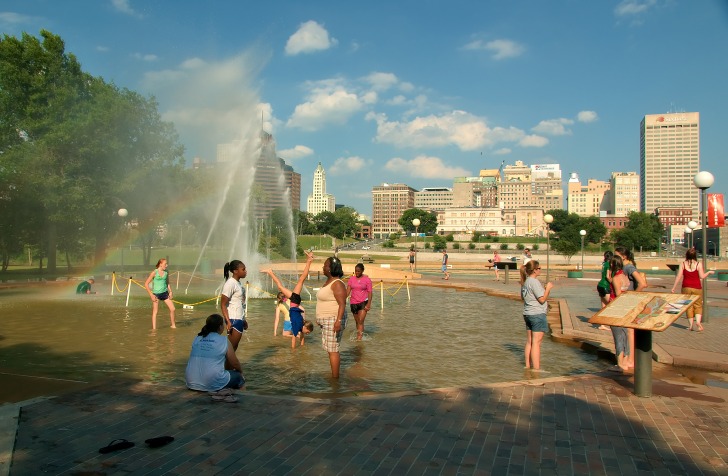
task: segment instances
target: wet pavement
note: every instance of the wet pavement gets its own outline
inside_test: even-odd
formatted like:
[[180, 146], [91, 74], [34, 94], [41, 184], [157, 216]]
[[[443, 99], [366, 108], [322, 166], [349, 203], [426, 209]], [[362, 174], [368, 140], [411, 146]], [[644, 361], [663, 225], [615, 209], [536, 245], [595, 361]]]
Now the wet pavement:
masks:
[[[725, 369], [728, 358], [728, 289], [723, 282], [711, 281], [709, 289], [710, 320], [702, 333], [687, 331], [684, 318], [663, 333], [653, 333], [655, 355], [652, 397], [642, 398], [633, 395], [633, 375], [609, 373], [564, 377], [533, 373], [528, 379], [476, 387], [330, 398], [263, 396], [243, 391], [236, 403], [214, 402], [209, 396], [180, 387], [134, 382], [118, 382], [0, 407], [0, 473], [25, 474], [325, 474], [517, 474], [534, 475], [601, 474], [728, 475], [728, 390], [721, 375], [708, 372]], [[553, 338], [607, 353], [612, 349], [611, 334], [585, 322], [599, 308], [595, 275], [580, 279], [557, 278], [549, 315]], [[516, 299], [519, 285], [512, 275], [509, 284], [493, 281], [493, 275], [457, 274], [447, 282], [432, 274], [423, 278], [431, 285], [460, 287]], [[714, 375], [716, 385], [695, 384], [680, 374], [673, 365], [689, 365]], [[97, 450], [120, 437], [136, 443], [134, 447], [102, 455]], [[649, 276], [650, 291], [669, 291], [673, 279], [667, 275], [662, 278]], [[143, 441], [160, 435], [172, 435], [176, 440], [160, 448], [148, 448]]]

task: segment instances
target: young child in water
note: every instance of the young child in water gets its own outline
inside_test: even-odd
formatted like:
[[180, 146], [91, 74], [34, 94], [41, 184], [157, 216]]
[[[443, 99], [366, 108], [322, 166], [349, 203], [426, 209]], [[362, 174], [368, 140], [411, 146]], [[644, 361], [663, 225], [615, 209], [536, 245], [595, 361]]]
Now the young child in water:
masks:
[[307, 252], [307, 260], [297, 283], [292, 291], [286, 288], [275, 274], [271, 268], [264, 271], [270, 276], [281, 292], [288, 298], [290, 303], [289, 314], [291, 326], [292, 341], [291, 345], [294, 349], [298, 338], [302, 347], [305, 343], [305, 336], [313, 331], [313, 323], [302, 318], [305, 311], [301, 304], [302, 300], [300, 294], [314, 258], [312, 253]]

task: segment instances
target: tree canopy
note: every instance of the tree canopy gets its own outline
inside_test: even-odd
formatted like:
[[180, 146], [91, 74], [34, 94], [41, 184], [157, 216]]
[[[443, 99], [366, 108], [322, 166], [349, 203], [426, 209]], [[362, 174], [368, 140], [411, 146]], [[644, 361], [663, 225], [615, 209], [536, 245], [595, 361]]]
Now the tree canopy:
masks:
[[428, 234], [436, 234], [438, 222], [437, 221], [437, 217], [434, 213], [424, 210], [416, 208], [410, 208], [412, 209], [405, 210], [398, 221], [398, 223], [408, 235], [415, 232], [416, 227], [413, 225], [412, 221], [416, 218], [420, 220], [420, 224], [417, 228], [417, 232]]

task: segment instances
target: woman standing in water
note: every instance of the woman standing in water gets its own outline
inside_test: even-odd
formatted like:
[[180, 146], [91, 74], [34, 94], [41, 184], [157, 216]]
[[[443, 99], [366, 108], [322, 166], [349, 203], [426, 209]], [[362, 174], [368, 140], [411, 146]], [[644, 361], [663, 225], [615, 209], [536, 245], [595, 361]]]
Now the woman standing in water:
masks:
[[322, 331], [322, 346], [328, 353], [331, 368], [332, 378], [338, 379], [340, 368], [340, 344], [342, 333], [346, 325], [346, 309], [347, 287], [342, 278], [344, 274], [340, 260], [335, 257], [328, 257], [324, 263], [323, 268], [323, 273], [328, 279], [317, 293], [316, 320]]
[[367, 314], [371, 307], [373, 294], [373, 290], [372, 283], [369, 277], [363, 274], [364, 266], [362, 263], [358, 263], [355, 267], [354, 275], [349, 278], [347, 286], [347, 293], [350, 297], [350, 305], [351, 311], [355, 319], [357, 328], [357, 341], [361, 341], [364, 333], [364, 322]]
[[539, 280], [541, 268], [538, 260], [531, 260], [520, 268], [521, 280], [521, 296], [524, 303], [523, 316], [527, 330], [527, 341], [525, 347], [525, 368], [540, 371], [540, 349], [543, 336], [548, 330], [547, 313], [548, 307], [547, 300], [553, 285], [550, 281], [544, 287]]
[[245, 264], [238, 260], [233, 260], [224, 266], [224, 277], [226, 281], [223, 286], [221, 293], [221, 312], [225, 321], [229, 339], [236, 352], [243, 333], [249, 327], [245, 319], [246, 313], [246, 295], [245, 290], [239, 281], [247, 276]]
[[158, 304], [160, 300], [164, 302], [169, 309], [171, 322], [171, 328], [176, 328], [175, 319], [175, 308], [172, 299], [172, 290], [169, 284], [167, 268], [168, 264], [166, 259], [163, 258], [158, 260], [154, 271], [152, 271], [145, 282], [145, 286], [151, 298], [153, 307], [152, 312], [152, 328], [156, 330], [156, 320], [158, 312]]
[[675, 290], [682, 279], [681, 293], [700, 296], [687, 310], [686, 314], [689, 322], [689, 330], [693, 332], [693, 319], [695, 319], [695, 323], [699, 332], [703, 332], [702, 319], [702, 280], [713, 273], [713, 271], [704, 272], [702, 265], [697, 259], [697, 254], [695, 248], [691, 248], [686, 251], [685, 261], [680, 264], [671, 292], [675, 294]]

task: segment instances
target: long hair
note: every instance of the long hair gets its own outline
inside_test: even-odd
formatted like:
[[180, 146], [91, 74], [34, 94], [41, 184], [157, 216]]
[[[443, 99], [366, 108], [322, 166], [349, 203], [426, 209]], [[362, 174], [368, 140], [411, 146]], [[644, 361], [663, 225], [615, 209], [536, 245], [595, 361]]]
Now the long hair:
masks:
[[229, 275], [231, 271], [238, 269], [242, 264], [243, 268], [245, 266], [243, 262], [239, 260], [233, 260], [224, 265], [224, 276], [225, 280], [229, 279]]
[[693, 247], [692, 247], [686, 251], [686, 253], [685, 257], [687, 261], [697, 261], [697, 253], [695, 248]]
[[344, 275], [342, 265], [340, 260], [334, 256], [328, 258], [330, 265], [330, 272], [333, 277], [342, 278]]
[[603, 262], [609, 262], [612, 258], [614, 255], [615, 254], [611, 251], [607, 250], [608, 251], [605, 251], [603, 256], [604, 258]]
[[622, 246], [620, 246], [615, 248], [615, 253], [619, 253], [622, 256], [628, 261], [632, 262], [636, 268], [637, 266], [632, 251]]
[[212, 314], [206, 319], [206, 323], [198, 334], [198, 336], [206, 337], [212, 333], [218, 333], [222, 324], [223, 326], [224, 318], [219, 314]]
[[526, 279], [534, 273], [536, 269], [540, 268], [539, 261], [535, 260], [531, 260], [520, 268], [521, 284], [525, 283]]
[[622, 270], [623, 268], [623, 261], [621, 257], [616, 254], [611, 258], [610, 263], [610, 269], [612, 278], [614, 278], [618, 271]]
[[157, 263], [155, 268], [158, 269], [162, 263], [167, 261], [166, 258], [160, 258]]

